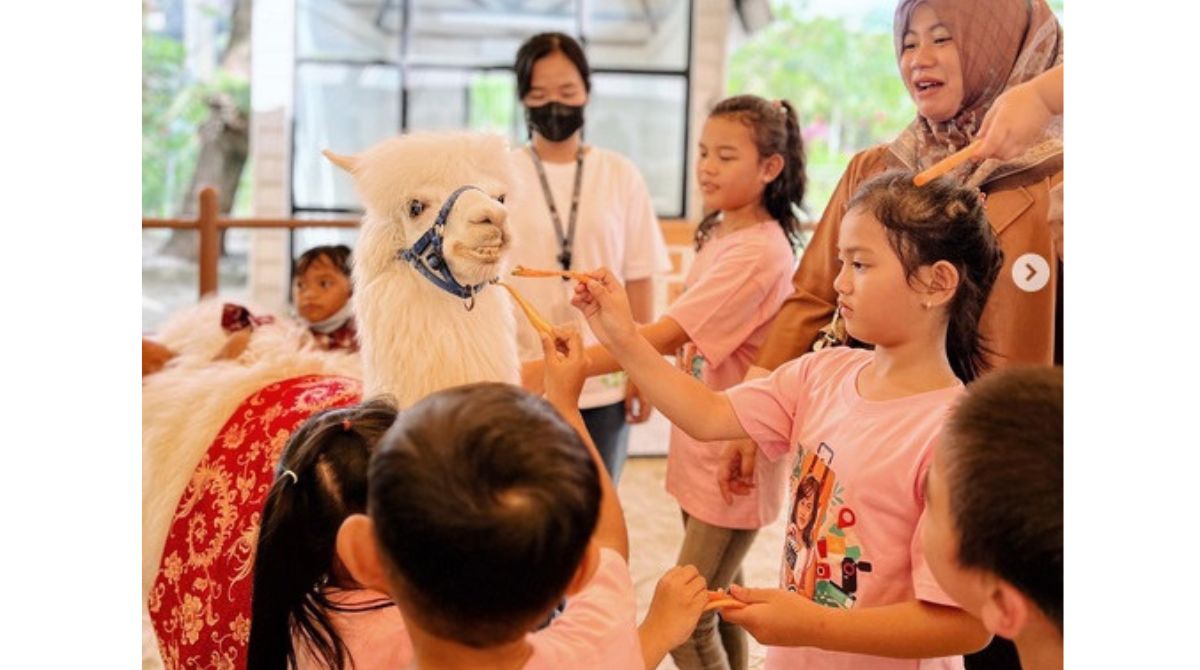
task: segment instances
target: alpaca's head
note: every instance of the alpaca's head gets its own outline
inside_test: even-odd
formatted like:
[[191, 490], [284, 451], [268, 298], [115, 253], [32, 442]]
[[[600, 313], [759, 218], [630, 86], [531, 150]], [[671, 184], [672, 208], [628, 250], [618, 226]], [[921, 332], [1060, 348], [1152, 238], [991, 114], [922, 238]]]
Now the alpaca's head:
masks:
[[409, 248], [433, 226], [444, 203], [458, 188], [469, 185], [478, 189], [467, 189], [457, 197], [447, 215], [443, 231], [443, 253], [450, 272], [461, 285], [474, 285], [496, 277], [501, 271], [500, 264], [511, 242], [503, 201], [509, 190], [512, 171], [506, 140], [498, 135], [471, 133], [432, 133], [406, 135], [388, 139], [355, 156], [340, 156], [328, 151], [324, 155], [352, 175], [366, 212], [355, 253], [355, 285], [370, 283], [399, 265], [398, 253]]

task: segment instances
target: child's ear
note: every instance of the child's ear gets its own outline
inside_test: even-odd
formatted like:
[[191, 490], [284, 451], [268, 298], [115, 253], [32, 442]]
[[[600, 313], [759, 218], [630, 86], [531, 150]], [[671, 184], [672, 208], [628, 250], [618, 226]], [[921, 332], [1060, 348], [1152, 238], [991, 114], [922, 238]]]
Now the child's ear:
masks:
[[957, 268], [952, 264], [940, 259], [927, 269], [925, 280], [925, 284], [928, 294], [925, 299], [929, 302], [930, 306], [936, 306], [949, 303], [954, 297], [958, 284], [961, 278]]
[[761, 176], [764, 184], [769, 184], [781, 173], [785, 165], [785, 161], [781, 155], [776, 152], [761, 162]]
[[985, 585], [986, 590], [980, 617], [986, 628], [995, 634], [1010, 639], [1015, 639], [1025, 627], [1030, 618], [1030, 603], [1027, 597], [1008, 582], [990, 574]]
[[390, 590], [373, 530], [373, 523], [369, 517], [363, 514], [350, 515], [342, 524], [336, 538], [336, 552], [338, 557], [355, 580], [363, 586], [390, 595]]
[[599, 546], [593, 538], [590, 540], [574, 576], [568, 585], [564, 596], [571, 596], [581, 591], [590, 580], [598, 568], [600, 559]]

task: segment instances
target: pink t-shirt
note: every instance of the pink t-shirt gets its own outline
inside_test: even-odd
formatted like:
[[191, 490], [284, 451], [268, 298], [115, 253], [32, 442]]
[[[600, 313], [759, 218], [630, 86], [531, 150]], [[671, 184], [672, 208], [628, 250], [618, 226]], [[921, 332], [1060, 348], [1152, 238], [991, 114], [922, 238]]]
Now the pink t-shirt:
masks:
[[627, 563], [619, 554], [610, 549], [601, 549], [599, 567], [582, 591], [567, 599], [566, 609], [544, 629], [526, 636], [534, 650], [523, 670], [582, 670], [586, 668], [603, 668], [607, 670], [645, 670], [637, 627], [635, 594]]
[[[779, 367], [771, 376], [730, 389], [727, 393], [740, 423], [770, 459], [782, 460], [793, 453], [787, 499], [789, 516], [781, 569], [780, 587], [801, 593], [826, 606], [844, 608], [883, 606], [913, 600], [956, 606], [935, 582], [921, 551], [918, 528], [924, 513], [922, 485], [934, 441], [950, 408], [963, 390], [961, 385], [887, 401], [870, 401], [859, 396], [856, 383], [859, 372], [873, 359], [870, 351], [839, 347], [802, 356]], [[769, 647], [766, 668], [799, 668], [897, 670], [962, 668], [962, 656], [923, 660], [895, 659], [826, 651], [814, 648]]]
[[[789, 241], [777, 221], [767, 220], [709, 241], [695, 257], [681, 296], [669, 307], [665, 315], [677, 322], [691, 340], [677, 355], [680, 366], [714, 390], [722, 391], [741, 382], [765, 339], [773, 317], [792, 290], [791, 281], [796, 262]], [[779, 513], [785, 465], [760, 458], [756, 464], [756, 489], [749, 496], [735, 496], [732, 506], [722, 500], [716, 478], [725, 442], [700, 442], [672, 425], [665, 486], [687, 513], [709, 524], [727, 528], [754, 529], [771, 523]]]
[[[353, 608], [358, 611], [329, 610], [329, 617], [350, 654], [356, 668], [360, 670], [369, 670], [375, 668], [405, 668], [413, 661], [413, 649], [405, 624], [398, 607], [392, 605], [389, 597], [371, 590], [330, 590], [326, 593], [332, 603], [344, 607]], [[293, 644], [297, 654], [297, 670], [323, 670], [327, 666], [311, 653], [303, 638], [293, 637]], [[385, 608], [368, 609], [372, 604], [389, 603]]]

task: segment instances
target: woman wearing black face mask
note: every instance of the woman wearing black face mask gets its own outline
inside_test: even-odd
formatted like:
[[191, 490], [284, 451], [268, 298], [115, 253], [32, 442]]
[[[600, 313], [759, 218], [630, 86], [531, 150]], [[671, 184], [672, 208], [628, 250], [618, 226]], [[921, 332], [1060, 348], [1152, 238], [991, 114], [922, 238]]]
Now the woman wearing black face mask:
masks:
[[[631, 162], [619, 154], [583, 143], [582, 136], [590, 85], [590, 70], [582, 49], [572, 37], [561, 33], [543, 33], [530, 38], [520, 47], [515, 62], [518, 96], [524, 107], [530, 143], [514, 150], [518, 186], [506, 201], [514, 239], [510, 262], [529, 267], [588, 271], [605, 265], [625, 283], [636, 320], [653, 322], [653, 275], [671, 269], [665, 245], [644, 180]], [[618, 480], [627, 452], [628, 424], [647, 420], [650, 410], [621, 373], [587, 380], [580, 401], [583, 417], [614, 481]], [[556, 280], [511, 278], [513, 283], [553, 324], [577, 324], [589, 345], [596, 343], [580, 314], [569, 305], [574, 283]], [[523, 317], [517, 316], [521, 359], [539, 362], [543, 357], [539, 338]], [[542, 375], [536, 364], [526, 365], [526, 387], [538, 391]]]

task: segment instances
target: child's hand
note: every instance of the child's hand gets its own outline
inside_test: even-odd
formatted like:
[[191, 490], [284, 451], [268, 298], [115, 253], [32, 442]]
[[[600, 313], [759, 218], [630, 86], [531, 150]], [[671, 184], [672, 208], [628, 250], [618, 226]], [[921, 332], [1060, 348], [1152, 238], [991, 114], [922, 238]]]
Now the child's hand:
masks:
[[542, 359], [523, 361], [520, 376], [520, 383], [523, 388], [533, 394], [538, 395], [543, 394], [545, 389], [544, 380], [545, 365]]
[[758, 447], [752, 440], [742, 439], [731, 442], [723, 449], [717, 476], [719, 488], [723, 499], [727, 505], [733, 504], [733, 495], [749, 495], [755, 487], [754, 474]]
[[617, 348], [637, 337], [637, 328], [633, 318], [627, 295], [615, 276], [605, 267], [588, 273], [592, 279], [577, 284], [572, 304], [583, 313], [600, 343], [610, 349]]
[[213, 358], [214, 361], [229, 360], [237, 359], [247, 348], [252, 335], [252, 328], [244, 328], [230, 334], [222, 348]]
[[161, 370], [176, 354], [163, 345], [148, 339], [142, 337], [142, 377]]
[[708, 600], [706, 580], [693, 565], [674, 567], [667, 571], [659, 581], [642, 627], [645, 633], [665, 643], [667, 649], [673, 649], [684, 643], [691, 635]]
[[570, 327], [560, 328], [555, 326], [553, 338], [540, 333], [544, 356], [544, 368], [543, 383], [547, 400], [554, 404], [573, 409], [577, 407], [581, 390], [586, 377], [588, 362], [580, 334], [577, 329]]
[[814, 632], [818, 629], [817, 620], [826, 614], [828, 609], [798, 594], [778, 589], [752, 589], [733, 584], [729, 592], [735, 599], [748, 603], [746, 607], [721, 609], [721, 616], [724, 621], [741, 626], [762, 644], [784, 646], [810, 646], [816, 643]]

